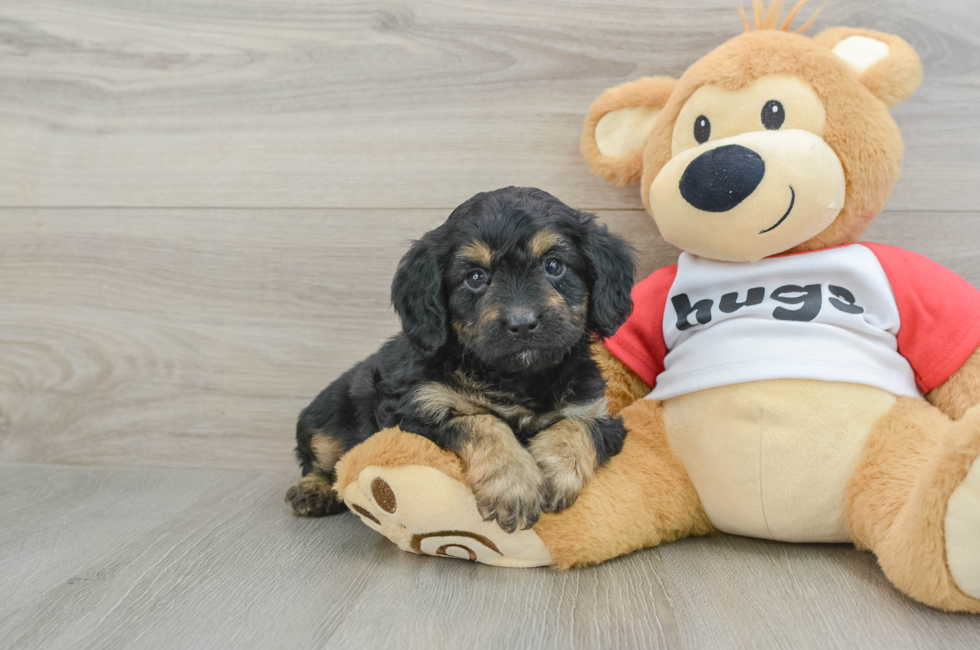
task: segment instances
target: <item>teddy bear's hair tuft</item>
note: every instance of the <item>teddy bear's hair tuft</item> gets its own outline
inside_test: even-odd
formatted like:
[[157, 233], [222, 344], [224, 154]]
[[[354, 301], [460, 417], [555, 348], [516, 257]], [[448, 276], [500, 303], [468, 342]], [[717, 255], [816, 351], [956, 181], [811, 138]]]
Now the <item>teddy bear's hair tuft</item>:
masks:
[[[773, 0], [767, 11], [764, 10], [762, 0], [753, 0], [754, 30], [777, 29], [781, 31], [789, 31], [792, 23], [799, 12], [810, 0], [800, 0], [790, 11], [781, 24], [777, 27], [783, 4], [783, 0]], [[794, 33], [801, 33], [812, 25], [822, 10], [826, 3], [823, 4], [800, 27], [796, 29]], [[740, 3], [738, 8], [743, 24], [744, 32], [753, 31], [744, 9]]]

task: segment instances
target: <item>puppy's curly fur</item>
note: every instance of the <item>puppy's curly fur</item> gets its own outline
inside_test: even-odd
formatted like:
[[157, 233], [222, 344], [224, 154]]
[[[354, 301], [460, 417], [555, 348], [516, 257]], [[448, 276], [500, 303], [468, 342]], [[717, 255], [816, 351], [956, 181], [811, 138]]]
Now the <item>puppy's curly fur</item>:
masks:
[[461, 456], [481, 514], [509, 531], [532, 526], [543, 511], [556, 511], [571, 505], [596, 468], [620, 451], [625, 434], [621, 421], [607, 412], [604, 381], [589, 352], [594, 339], [612, 335], [632, 311], [633, 260], [631, 247], [588, 214], [573, 210], [548, 193], [532, 188], [508, 188], [476, 195], [454, 210], [446, 222], [414, 243], [399, 265], [392, 286], [392, 300], [404, 330], [328, 386], [299, 416], [296, 451], [305, 477], [287, 493], [287, 500], [300, 515], [323, 515], [343, 509], [335, 492], [323, 488], [335, 480], [334, 465], [344, 452], [381, 429], [395, 425], [428, 438]]

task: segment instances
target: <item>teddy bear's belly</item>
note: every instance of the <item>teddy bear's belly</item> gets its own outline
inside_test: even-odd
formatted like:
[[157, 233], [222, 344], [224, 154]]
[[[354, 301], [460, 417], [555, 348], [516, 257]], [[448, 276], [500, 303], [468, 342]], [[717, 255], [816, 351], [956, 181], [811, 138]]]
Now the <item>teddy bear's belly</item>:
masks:
[[784, 379], [752, 382], [708, 389], [665, 400], [663, 407], [670, 446], [686, 468], [713, 525], [723, 532], [794, 542], [849, 542], [845, 515], [845, 493], [847, 482], [861, 455], [865, 441], [873, 423], [890, 408], [897, 398], [884, 390], [864, 385], [810, 380]]

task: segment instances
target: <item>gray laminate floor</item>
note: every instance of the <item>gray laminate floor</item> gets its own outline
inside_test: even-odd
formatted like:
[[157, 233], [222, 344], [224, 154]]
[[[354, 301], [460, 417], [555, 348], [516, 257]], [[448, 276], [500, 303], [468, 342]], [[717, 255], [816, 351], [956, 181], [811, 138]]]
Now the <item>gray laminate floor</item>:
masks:
[[422, 648], [745, 648], [976, 648], [980, 633], [975, 616], [942, 614], [908, 600], [892, 589], [869, 556], [845, 546], [780, 544], [727, 536], [689, 540], [637, 553], [596, 568], [560, 573], [545, 569], [497, 569], [458, 560], [414, 556], [402, 552], [348, 514], [312, 521], [291, 516], [280, 498], [293, 477], [282, 472], [88, 468], [0, 464], [0, 648]]
[[[614, 188], [589, 173], [578, 152], [580, 128], [590, 102], [605, 88], [648, 74], [680, 75], [695, 60], [742, 28], [732, 0], [5, 0], [0, 3], [0, 650], [67, 648], [630, 648], [781, 647], [980, 648], [980, 618], [944, 614], [915, 604], [892, 590], [870, 557], [847, 547], [786, 545], [729, 537], [683, 541], [582, 571], [505, 570], [403, 554], [349, 516], [309, 521], [293, 517], [281, 501], [296, 472], [292, 455], [294, 417], [323, 386], [397, 330], [387, 286], [406, 243], [444, 220], [451, 208], [476, 192], [511, 184], [538, 186], [599, 217], [638, 248], [640, 277], [677, 257], [643, 209], [636, 188]], [[866, 238], [928, 255], [980, 286], [980, 17], [975, 0], [830, 0], [810, 34], [840, 24], [898, 33], [921, 53], [926, 76], [915, 96], [892, 110], [906, 140], [903, 178]]]

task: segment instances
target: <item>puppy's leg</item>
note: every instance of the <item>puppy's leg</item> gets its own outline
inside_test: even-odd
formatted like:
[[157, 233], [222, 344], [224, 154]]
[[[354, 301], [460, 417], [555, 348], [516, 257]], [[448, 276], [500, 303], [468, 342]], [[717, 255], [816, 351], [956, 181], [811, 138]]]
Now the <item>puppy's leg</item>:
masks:
[[301, 419], [297, 429], [297, 452], [302, 464], [303, 476], [299, 482], [287, 491], [286, 501], [300, 516], [320, 516], [342, 512], [345, 508], [339, 496], [332, 488], [336, 477], [335, 465], [346, 450], [346, 446], [342, 440], [320, 429], [307, 426]]
[[547, 512], [557, 512], [569, 507], [578, 497], [586, 481], [592, 478], [597, 466], [596, 453], [589, 430], [583, 422], [573, 419], [565, 418], [533, 437], [529, 444], [529, 451], [542, 470], [547, 482], [547, 497], [543, 508]]
[[488, 521], [495, 519], [503, 530], [511, 532], [532, 527], [540, 517], [545, 486], [545, 480], [541, 470], [528, 451], [521, 445], [508, 425], [494, 415], [483, 414], [455, 417], [450, 422], [450, 428], [456, 433], [446, 446], [462, 459], [469, 484], [474, 494], [480, 514]]
[[541, 468], [547, 481], [547, 499], [545, 505], [545, 512], [558, 512], [572, 505], [581, 492], [585, 483], [592, 478], [598, 466], [620, 451], [625, 434], [625, 430], [620, 420], [609, 416], [603, 398], [590, 403], [564, 409], [568, 416], [534, 436], [529, 444], [529, 451]]
[[352, 388], [363, 376], [372, 372], [371, 357], [351, 368], [321, 391], [299, 416], [296, 429], [296, 453], [302, 469], [302, 479], [286, 493], [286, 501], [300, 516], [321, 516], [341, 512], [346, 509], [341, 499], [333, 490], [336, 463], [345, 452], [361, 441], [358, 432], [364, 429], [357, 416], [358, 409], [352, 396]]

